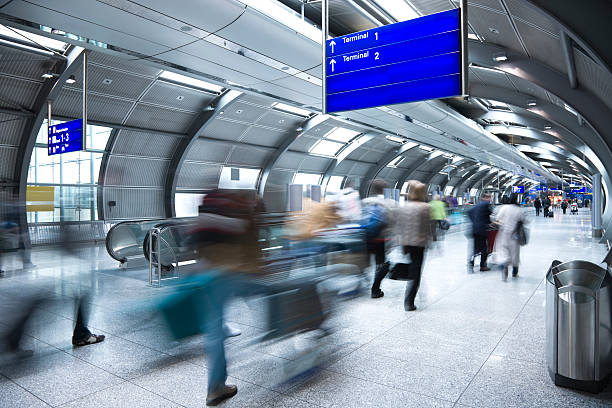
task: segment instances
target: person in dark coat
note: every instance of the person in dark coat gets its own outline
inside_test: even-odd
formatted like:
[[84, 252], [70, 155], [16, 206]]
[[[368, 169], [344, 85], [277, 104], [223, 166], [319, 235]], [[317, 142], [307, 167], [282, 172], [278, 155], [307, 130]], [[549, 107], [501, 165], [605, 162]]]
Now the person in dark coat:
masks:
[[536, 216], [539, 216], [540, 214], [540, 210], [542, 206], [542, 202], [540, 199], [540, 197], [536, 197], [536, 198], [534, 201], [534, 207], [536, 212]]
[[566, 211], [568, 207], [568, 203], [567, 200], [563, 200], [561, 204], [561, 208], [563, 212], [564, 216], [566, 213]]
[[549, 197], [547, 196], [542, 200], [542, 204], [544, 211], [544, 216], [546, 219], [549, 215], [549, 213], [551, 205], [551, 201]]
[[490, 202], [490, 195], [483, 195], [481, 202], [473, 207], [467, 212], [472, 224], [472, 235], [474, 244], [472, 256], [470, 258], [469, 263], [470, 267], [474, 267], [474, 260], [477, 255], [480, 254], [480, 271], [488, 271], [491, 269], [487, 266], [488, 248], [488, 229], [491, 223], [490, 217], [492, 213]]

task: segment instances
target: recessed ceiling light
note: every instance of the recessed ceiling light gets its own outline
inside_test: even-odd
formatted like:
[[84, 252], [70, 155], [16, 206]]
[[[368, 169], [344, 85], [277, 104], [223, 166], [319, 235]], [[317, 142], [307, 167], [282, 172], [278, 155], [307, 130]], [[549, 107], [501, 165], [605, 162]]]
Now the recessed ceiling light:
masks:
[[549, 130], [553, 127], [549, 125], [545, 125], [547, 126], [544, 126], [545, 131], [546, 130]]
[[184, 96], [180, 95], [176, 97], [177, 100], [182, 101], [184, 98]]
[[188, 32], [192, 30], [193, 29], [189, 26], [185, 25], [180, 28], [180, 30], [184, 32]]
[[237, 111], [236, 109], [236, 114], [242, 114], [243, 110], [242, 109], [238, 109]]
[[280, 124], [284, 123], [286, 121], [283, 119], [281, 119], [277, 122]]
[[506, 53], [502, 52], [503, 53], [498, 53], [493, 55], [493, 60], [497, 62], [507, 61], [508, 59]]
[[102, 83], [106, 85], [110, 85], [113, 81], [112, 79], [106, 78], [104, 79], [103, 79]]
[[498, 34], [500, 33], [499, 30], [493, 27], [489, 27], [489, 31], [494, 34]]
[[53, 78], [55, 75], [53, 73], [47, 72], [41, 75], [42, 78], [47, 79]]
[[70, 75], [68, 79], [66, 79], [66, 83], [68, 84], [72, 84], [76, 82], [75, 76], [74, 75]]
[[527, 105], [529, 106], [533, 106], [532, 107], [537, 105], [537, 102], [534, 100], [529, 100], [531, 101], [527, 101]]

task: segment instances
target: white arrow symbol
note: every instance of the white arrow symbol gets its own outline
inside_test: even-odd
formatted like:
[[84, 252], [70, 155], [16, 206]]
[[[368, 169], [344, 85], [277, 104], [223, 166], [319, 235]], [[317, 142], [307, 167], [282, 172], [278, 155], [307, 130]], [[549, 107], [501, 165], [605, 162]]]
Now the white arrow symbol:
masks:
[[334, 47], [336, 44], [334, 40], [333, 39], [330, 43], [330, 44], [332, 51], [330, 52], [334, 53]]
[[335, 59], [332, 59], [330, 62], [331, 67], [331, 71], [334, 72], [334, 67], [336, 62]]

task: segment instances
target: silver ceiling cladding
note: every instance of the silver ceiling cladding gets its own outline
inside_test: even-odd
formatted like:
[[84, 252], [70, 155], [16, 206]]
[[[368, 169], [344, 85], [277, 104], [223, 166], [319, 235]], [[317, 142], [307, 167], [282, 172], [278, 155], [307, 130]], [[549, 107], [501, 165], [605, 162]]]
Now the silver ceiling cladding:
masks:
[[16, 108], [20, 107], [31, 108], [38, 93], [42, 85], [41, 82], [29, 80], [24, 80], [6, 76], [0, 74], [0, 107]]
[[[98, 93], [126, 99], [135, 100], [140, 96], [151, 83], [153, 79], [139, 75], [132, 74], [88, 63], [88, 68], [87, 72], [88, 76], [88, 91], [94, 93]], [[82, 70], [77, 70], [74, 75], [77, 81], [69, 87], [82, 90]], [[105, 80], [111, 80], [110, 84], [106, 83]]]
[[149, 157], [164, 158], [171, 158], [178, 142], [179, 138], [175, 136], [159, 134], [155, 134], [122, 130], [120, 130], [113, 150], [113, 154], [119, 154]]
[[167, 170], [170, 160], [140, 158], [119, 156], [111, 156], [108, 165], [105, 186], [124, 186], [147, 187], [163, 187]]
[[148, 90], [141, 100], [142, 102], [154, 104], [167, 107], [174, 108], [196, 112], [203, 110], [206, 106], [210, 104], [216, 95], [200, 91], [190, 88], [158, 81]]
[[190, 112], [174, 110], [139, 103], [129, 117], [126, 124], [143, 128], [153, 129], [172, 132], [185, 133], [197, 114]]
[[211, 122], [200, 135], [203, 136], [218, 139], [237, 141], [242, 135], [249, 128], [249, 124], [226, 120], [220, 117], [218, 117]]
[[0, 72], [25, 78], [27, 78], [39, 81], [43, 73], [51, 70], [53, 63], [48, 57], [33, 54], [5, 47], [0, 50]]
[[25, 124], [26, 119], [22, 117], [0, 113], [0, 145], [18, 146], [20, 141], [21, 133]]
[[217, 188], [222, 167], [223, 166], [217, 165], [189, 162], [185, 162], [178, 177], [178, 184], [177, 189], [201, 190]]
[[105, 201], [115, 201], [117, 206], [113, 207], [104, 206], [105, 219], [109, 220], [116, 219], [160, 218], [165, 217], [164, 209], [163, 190], [159, 189], [134, 189], [126, 188], [108, 187], [104, 189]]
[[[133, 104], [133, 102], [92, 94], [88, 94], [88, 119], [97, 121], [116, 124], [121, 122]], [[59, 96], [52, 106], [52, 111], [54, 115], [66, 116], [72, 118], [76, 118], [82, 116], [82, 91], [64, 87]]]

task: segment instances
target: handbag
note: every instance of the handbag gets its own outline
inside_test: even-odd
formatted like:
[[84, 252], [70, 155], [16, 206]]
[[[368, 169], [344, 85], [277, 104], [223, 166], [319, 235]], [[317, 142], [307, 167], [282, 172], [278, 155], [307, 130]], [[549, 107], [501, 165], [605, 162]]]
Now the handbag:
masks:
[[440, 221], [440, 229], [446, 231], [450, 229], [450, 222], [445, 219]]
[[389, 275], [389, 279], [401, 281], [405, 281], [412, 280], [415, 278], [411, 264], [407, 263], [396, 263], [390, 271]]
[[512, 235], [512, 238], [517, 241], [520, 246], [525, 246], [528, 242], [528, 233], [523, 223], [523, 221], [518, 221], [518, 222]]

